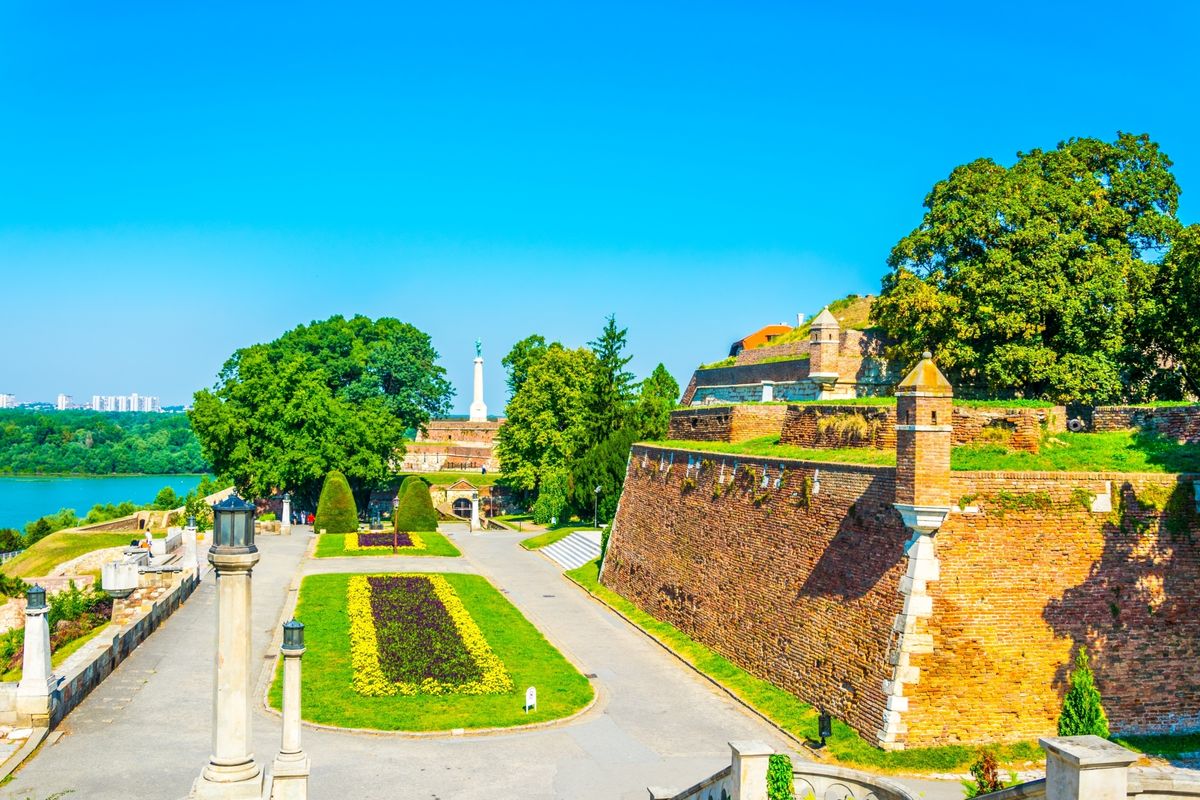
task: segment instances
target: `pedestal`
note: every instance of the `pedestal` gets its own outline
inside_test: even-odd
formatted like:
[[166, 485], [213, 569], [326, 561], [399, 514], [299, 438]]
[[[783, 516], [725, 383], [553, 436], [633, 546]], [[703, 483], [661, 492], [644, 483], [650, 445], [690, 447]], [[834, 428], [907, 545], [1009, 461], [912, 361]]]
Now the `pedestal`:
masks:
[[290, 535], [292, 525], [291, 504], [290, 496], [285, 496], [282, 501], [281, 520], [281, 535]]
[[28, 719], [30, 725], [37, 727], [49, 727], [51, 693], [58, 683], [52, 674], [48, 620], [49, 607], [26, 609], [26, 623], [24, 631], [24, 649], [22, 667], [22, 677], [17, 687], [16, 708], [18, 716], [23, 722]]
[[284, 648], [282, 652], [283, 660], [282, 735], [281, 748], [272, 765], [272, 781], [271, 800], [307, 800], [308, 779], [310, 772], [310, 760], [301, 748], [301, 658], [305, 649], [291, 650]]
[[263, 774], [250, 749], [251, 682], [251, 570], [260, 558], [256, 548], [248, 552], [222, 552], [222, 548], [213, 547], [208, 557], [216, 571], [218, 620], [214, 677], [214, 704], [211, 758], [194, 785], [191, 796], [195, 798], [223, 798], [227, 800], [262, 800]]

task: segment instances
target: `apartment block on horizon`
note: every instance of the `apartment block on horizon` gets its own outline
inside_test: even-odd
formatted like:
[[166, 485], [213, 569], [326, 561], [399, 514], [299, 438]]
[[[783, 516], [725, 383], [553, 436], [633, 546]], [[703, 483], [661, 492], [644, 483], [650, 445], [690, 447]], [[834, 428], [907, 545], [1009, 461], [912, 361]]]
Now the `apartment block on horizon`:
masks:
[[0, 393], [0, 409], [7, 409], [16, 408], [17, 406], [16, 395], [5, 393]]
[[94, 411], [111, 412], [128, 412], [133, 411], [156, 412], [161, 411], [160, 397], [154, 396], [142, 396], [135, 392], [127, 396], [123, 395], [111, 396], [93, 395], [90, 403], [87, 407]]

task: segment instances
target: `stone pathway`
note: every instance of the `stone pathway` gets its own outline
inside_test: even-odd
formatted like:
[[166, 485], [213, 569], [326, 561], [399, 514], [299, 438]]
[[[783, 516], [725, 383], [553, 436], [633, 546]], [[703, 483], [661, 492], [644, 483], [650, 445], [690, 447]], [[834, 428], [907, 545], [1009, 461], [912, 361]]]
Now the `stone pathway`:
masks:
[[[312, 760], [312, 798], [468, 800], [518, 797], [524, 800], [646, 798], [646, 785], [684, 787], [728, 764], [727, 740], [758, 739], [778, 749], [788, 749], [788, 741], [565, 579], [553, 563], [516, 545], [524, 534], [468, 534], [465, 526], [450, 524], [446, 531], [465, 554], [463, 559], [369, 557], [330, 559], [303, 559], [310, 534], [300, 528], [290, 537], [261, 537], [262, 560], [254, 572], [253, 648], [268, 669], [274, 653], [270, 646], [296, 575], [331, 572], [444, 569], [485, 574], [584, 672], [594, 674], [601, 694], [595, 707], [581, 717], [557, 727], [496, 735], [423, 738], [304, 729], [304, 745]], [[211, 574], [193, 596], [63, 723], [66, 736], [34, 757], [0, 793], [0, 797], [37, 800], [68, 788], [87, 800], [183, 798], [209, 755], [215, 598]], [[279, 718], [259, 707], [252, 718], [258, 762], [268, 765], [279, 745]], [[951, 784], [930, 786], [924, 795], [930, 800], [958, 800], [962, 791]]]

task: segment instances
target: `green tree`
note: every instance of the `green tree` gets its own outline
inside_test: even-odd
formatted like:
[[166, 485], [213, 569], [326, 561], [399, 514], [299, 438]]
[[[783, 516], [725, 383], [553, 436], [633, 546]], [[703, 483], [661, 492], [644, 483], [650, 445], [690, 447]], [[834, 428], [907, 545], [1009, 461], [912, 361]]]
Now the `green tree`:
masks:
[[644, 440], [657, 440], [666, 438], [669, 427], [670, 415], [680, 396], [680, 386], [661, 363], [656, 366], [651, 375], [641, 382], [636, 403], [633, 410], [632, 426], [637, 432], [638, 438]]
[[0, 528], [0, 552], [10, 552], [23, 549], [25, 545], [21, 533], [15, 529], [9, 528]]
[[327, 475], [321, 492], [314, 521], [314, 529], [319, 532], [323, 530], [327, 533], [334, 534], [354, 532], [358, 530], [358, 512], [352, 492], [345, 476], [339, 470], [332, 470]]
[[1163, 262], [1152, 295], [1155, 302], [1154, 310], [1145, 316], [1144, 338], [1150, 342], [1155, 357], [1150, 369], [1138, 375], [1144, 382], [1135, 396], [1139, 399], [1182, 399], [1185, 395], [1200, 396], [1200, 293], [1196, 288], [1200, 283], [1200, 225], [1190, 225], [1178, 234]]
[[534, 334], [523, 339], [515, 344], [501, 362], [507, 373], [506, 381], [510, 399], [515, 397], [525, 382], [533, 365], [548, 350], [544, 337]]
[[565, 522], [569, 508], [569, 478], [565, 468], [559, 467], [546, 471], [541, 481], [536, 500], [531, 510], [534, 522], [541, 525]]
[[162, 510], [167, 510], [176, 508], [183, 504], [174, 489], [169, 486], [164, 486], [156, 495], [153, 504], [155, 509]]
[[359, 491], [384, 481], [394, 460], [402, 455], [406, 429], [422, 427], [433, 415], [447, 412], [452, 391], [426, 333], [390, 317], [372, 320], [360, 315], [348, 320], [337, 316], [297, 328], [270, 343], [240, 349], [225, 363], [214, 389], [196, 392], [190, 417], [203, 450], [218, 473], [231, 479], [245, 496], [266, 496], [278, 490], [291, 490], [304, 505], [311, 505], [324, 476], [332, 469], [340, 470]]
[[1152, 310], [1151, 290], [1158, 268], [1154, 257], [1171, 243], [1179, 225], [1175, 217], [1179, 194], [1169, 159], [1148, 136], [1120, 133], [1113, 143], [1087, 138], [1064, 141], [1055, 150], [1022, 152], [1008, 169], [984, 158], [956, 168], [927, 195], [923, 222], [892, 249], [881, 295], [872, 308], [872, 317], [894, 341], [888, 356], [911, 364], [925, 348], [931, 351], [956, 385], [986, 393], [1096, 402], [1122, 397], [1129, 373], [1146, 369], [1146, 344], [1140, 341], [1138, 321]]
[[595, 356], [587, 349], [569, 350], [554, 342], [532, 366], [525, 381], [506, 409], [507, 420], [497, 432], [496, 451], [506, 485], [527, 495], [535, 493], [545, 475], [552, 471], [563, 471], [568, 462], [583, 452], [588, 443], [587, 413], [584, 403], [584, 389], [590, 385], [596, 362]]
[[627, 338], [627, 329], [618, 329], [613, 315], [609, 315], [600, 337], [588, 343], [596, 359], [596, 367], [592, 373], [592, 379], [584, 400], [589, 432], [589, 444], [597, 444], [628, 423], [629, 412], [635, 396], [632, 388], [634, 375], [624, 369], [632, 358], [624, 355]]
[[1074, 669], [1070, 675], [1070, 687], [1065, 695], [1058, 723], [1058, 732], [1060, 736], [1096, 735], [1106, 739], [1109, 735], [1109, 728], [1100, 693], [1094, 682], [1094, 675], [1090, 667], [1086, 648], [1081, 647], [1076, 656]]
[[25, 543], [26, 547], [31, 546], [47, 536], [53, 532], [52, 527], [45, 517], [43, 517], [27, 524], [25, 530]]
[[429, 484], [415, 476], [410, 476], [401, 484], [400, 500], [394, 524], [397, 531], [407, 532], [418, 531], [437, 531], [438, 516], [432, 502]]
[[[569, 484], [569, 495], [572, 508], [581, 519], [591, 520], [595, 513], [600, 523], [613, 520], [622, 489], [631, 445], [640, 438], [634, 429], [627, 427], [615, 432], [598, 444], [590, 448], [579, 458], [572, 463]], [[596, 493], [597, 486], [601, 492]]]

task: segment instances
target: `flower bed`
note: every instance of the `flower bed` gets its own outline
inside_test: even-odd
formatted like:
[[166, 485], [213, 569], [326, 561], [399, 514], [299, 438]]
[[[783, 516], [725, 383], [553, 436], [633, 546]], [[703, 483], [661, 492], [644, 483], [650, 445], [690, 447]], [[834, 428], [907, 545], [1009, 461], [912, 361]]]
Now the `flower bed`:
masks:
[[425, 549], [425, 545], [419, 534], [407, 532], [387, 533], [373, 532], [351, 533], [344, 534], [344, 547], [346, 551], [370, 550], [391, 551], [394, 547], [415, 550]]
[[354, 668], [353, 689], [363, 696], [462, 694], [466, 695], [499, 694], [513, 690], [512, 679], [449, 583], [439, 575], [395, 574], [351, 577], [347, 591], [347, 609], [350, 619], [351, 660]]

